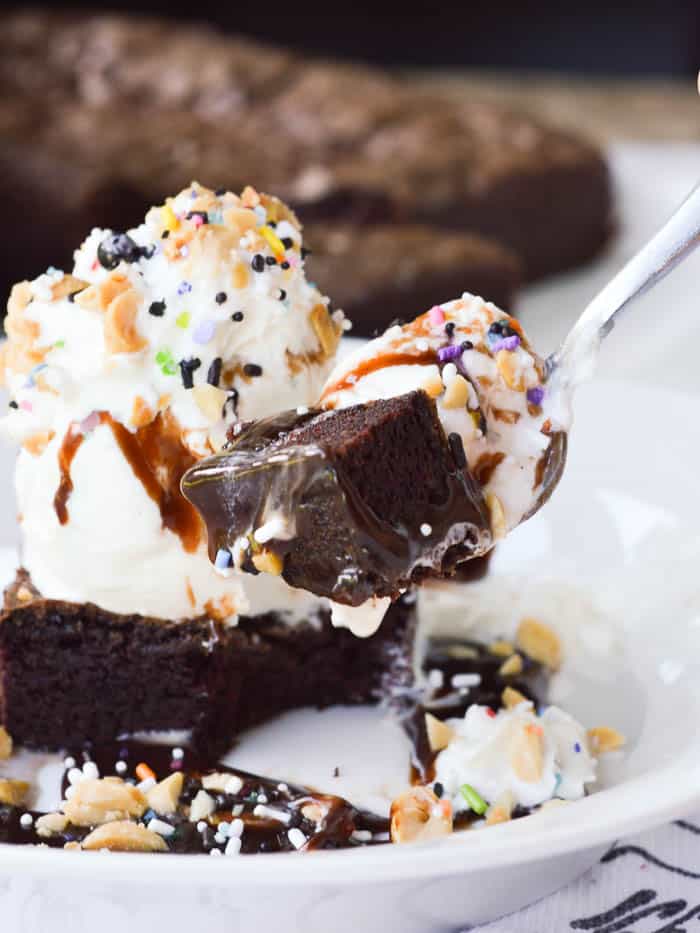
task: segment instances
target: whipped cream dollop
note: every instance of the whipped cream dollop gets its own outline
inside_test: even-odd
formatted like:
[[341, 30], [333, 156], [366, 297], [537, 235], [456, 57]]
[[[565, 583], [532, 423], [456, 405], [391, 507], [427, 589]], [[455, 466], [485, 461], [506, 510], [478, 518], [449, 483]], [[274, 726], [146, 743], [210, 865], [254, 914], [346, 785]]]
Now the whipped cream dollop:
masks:
[[530, 702], [524, 701], [511, 708], [494, 711], [488, 707], [473, 705], [468, 708], [463, 719], [450, 719], [445, 723], [452, 731], [451, 740], [435, 759], [435, 781], [440, 782], [456, 813], [470, 809], [469, 789], [473, 789], [488, 805], [502, 805], [534, 808], [552, 799], [573, 800], [584, 797], [586, 785], [596, 780], [596, 761], [591, 752], [586, 731], [574, 718], [555, 706], [549, 706], [538, 716]]
[[435, 399], [439, 416], [447, 434], [456, 433], [461, 438], [470, 471], [481, 486], [490, 509], [494, 538], [502, 537], [536, 509], [542, 496], [553, 436], [569, 427], [554, 421], [546, 388], [543, 362], [531, 348], [519, 322], [481, 298], [466, 293], [459, 299], [435, 307], [404, 326], [396, 325], [340, 361], [331, 374], [322, 393], [322, 406], [330, 409], [343, 408], [376, 399], [397, 396], [421, 388]]
[[205, 612], [230, 621], [240, 612], [256, 613], [256, 594], [266, 608], [279, 597], [280, 609], [300, 605], [280, 580], [275, 594], [253, 592], [250, 599], [240, 579], [224, 579], [209, 562], [203, 525], [179, 491], [180, 476], [195, 461], [219, 448], [230, 423], [271, 414], [286, 405], [308, 405], [317, 398], [330, 367], [345, 320], [305, 277], [301, 229], [296, 217], [282, 202], [248, 188], [240, 195], [193, 185], [149, 211], [143, 223], [125, 234], [96, 228], [76, 252], [71, 273], [51, 269], [31, 282], [16, 284], [10, 297], [3, 354], [4, 376], [12, 401], [1, 428], [22, 447], [15, 472], [24, 565], [44, 596], [97, 604], [114, 612], [136, 612], [170, 618], [191, 617]]

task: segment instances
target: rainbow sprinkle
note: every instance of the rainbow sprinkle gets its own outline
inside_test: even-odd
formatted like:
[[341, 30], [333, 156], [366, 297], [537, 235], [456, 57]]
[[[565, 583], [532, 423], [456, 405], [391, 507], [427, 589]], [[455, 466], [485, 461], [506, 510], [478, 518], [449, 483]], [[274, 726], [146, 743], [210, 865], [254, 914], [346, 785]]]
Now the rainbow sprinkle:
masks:
[[193, 333], [192, 338], [194, 342], [201, 345], [206, 344], [212, 340], [214, 336], [216, 328], [215, 322], [211, 321], [205, 321], [200, 323]]
[[188, 328], [190, 324], [191, 316], [189, 312], [183, 310], [177, 317], [175, 322], [176, 326], [184, 330]]
[[460, 357], [462, 352], [461, 346], [457, 345], [453, 345], [441, 348], [437, 352], [438, 358], [442, 363], [452, 361]]
[[488, 804], [474, 788], [468, 784], [463, 784], [460, 788], [460, 792], [472, 811], [481, 816], [485, 814], [488, 808]]
[[162, 349], [157, 352], [155, 357], [155, 361], [164, 375], [171, 376], [177, 374], [177, 365], [170, 350], [166, 349]]
[[445, 321], [445, 315], [441, 306], [435, 304], [428, 312], [428, 317], [431, 324], [436, 325], [442, 325]]
[[266, 240], [270, 246], [273, 252], [278, 258], [284, 256], [285, 252], [285, 247], [281, 240], [273, 230], [268, 226], [266, 225], [260, 228], [260, 233]]
[[527, 390], [526, 397], [528, 402], [539, 407], [544, 399], [545, 395], [545, 389], [540, 386], [536, 386]]
[[516, 335], [508, 336], [496, 341], [491, 346], [492, 353], [496, 353], [502, 350], [513, 351], [521, 344], [520, 337]]

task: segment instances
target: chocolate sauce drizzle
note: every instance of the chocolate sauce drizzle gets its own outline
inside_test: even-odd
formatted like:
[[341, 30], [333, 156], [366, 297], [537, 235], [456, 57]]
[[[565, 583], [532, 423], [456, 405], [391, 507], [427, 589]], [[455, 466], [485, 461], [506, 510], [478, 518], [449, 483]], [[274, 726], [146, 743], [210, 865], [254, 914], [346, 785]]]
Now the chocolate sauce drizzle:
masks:
[[[99, 412], [99, 423], [109, 427], [122, 454], [147, 494], [160, 509], [163, 527], [171, 530], [179, 537], [185, 550], [189, 552], [196, 550], [203, 536], [204, 530], [196, 510], [180, 493], [180, 478], [197, 460], [182, 442], [180, 430], [168, 412], [160, 413], [148, 424], [132, 432], [105, 412]], [[71, 471], [74, 458], [87, 435], [81, 431], [80, 422], [73, 422], [66, 433], [58, 454], [60, 481], [54, 500], [54, 508], [60, 524], [65, 525], [69, 521], [68, 503], [74, 488]]]
[[[349, 408], [338, 414], [313, 410], [300, 414], [293, 410], [243, 426], [222, 453], [199, 462], [183, 477], [182, 488], [188, 499], [196, 505], [207, 527], [210, 557], [213, 561], [220, 549], [232, 549], [240, 537], [263, 524], [265, 514], [283, 514], [291, 531], [286, 537], [269, 539], [264, 546], [282, 559], [284, 579], [291, 585], [354, 607], [374, 596], [393, 596], [410, 582], [435, 573], [450, 572], [458, 562], [487, 550], [491, 543], [488, 520], [479, 487], [469, 472], [459, 436], [450, 434], [451, 467], [445, 469], [443, 493], [426, 503], [411, 517], [394, 522], [381, 518], [359, 494], [354, 477], [348, 474], [342, 460], [308, 437], [317, 423], [354, 411]], [[338, 553], [311, 560], [308, 544], [318, 533], [318, 525], [346, 528]], [[242, 568], [255, 574], [255, 541], [243, 556]], [[451, 531], [458, 526], [464, 529], [461, 539], [445, 544]], [[459, 451], [453, 450], [453, 437], [459, 442]]]
[[[173, 825], [175, 831], [166, 838], [169, 854], [206, 854], [216, 850], [223, 852], [228, 842], [218, 827], [237, 818], [244, 822], [240, 852], [245, 855], [297, 850], [288, 831], [299, 830], [303, 837], [303, 851], [353, 848], [390, 842], [390, 820], [357, 807], [345, 798], [246, 772], [209, 759], [190, 746], [182, 747], [182, 757], [176, 757], [170, 745], [124, 740], [93, 747], [90, 743], [66, 753], [80, 768], [85, 761], [94, 761], [102, 777], [115, 775], [135, 784], [142, 779], [144, 763], [160, 781], [179, 770], [185, 775], [177, 812], [164, 816], [148, 810], [140, 819], [146, 826], [153, 817]], [[414, 784], [434, 781], [434, 755], [429, 746], [425, 726], [426, 711], [441, 719], [463, 716], [468, 706], [476, 703], [500, 709], [503, 689], [509, 685], [537, 703], [537, 695], [544, 684], [544, 671], [538, 663], [524, 656], [523, 672], [516, 677], [500, 675], [503, 658], [481, 643], [443, 639], [431, 642], [422, 665], [425, 676], [439, 670], [443, 685], [427, 690], [401, 691], [390, 703], [413, 742], [411, 777]], [[35, 823], [41, 813], [7, 805], [0, 807], [0, 842], [18, 844], [44, 844], [57, 849], [84, 840], [92, 828], [70, 826], [50, 836], [39, 836]], [[207, 819], [197, 822], [189, 820], [189, 806], [202, 788], [203, 776], [217, 772], [238, 777], [242, 783], [236, 794], [210, 791], [216, 809]], [[466, 673], [479, 675], [481, 681], [467, 690], [453, 687], [452, 677]], [[455, 829], [465, 829], [473, 823], [477, 816], [464, 811], [455, 818]], [[70, 785], [67, 766], [62, 777], [61, 793], [62, 798]], [[21, 817], [29, 812], [34, 819], [30, 826], [22, 825]], [[526, 816], [531, 811], [516, 807], [512, 818]]]

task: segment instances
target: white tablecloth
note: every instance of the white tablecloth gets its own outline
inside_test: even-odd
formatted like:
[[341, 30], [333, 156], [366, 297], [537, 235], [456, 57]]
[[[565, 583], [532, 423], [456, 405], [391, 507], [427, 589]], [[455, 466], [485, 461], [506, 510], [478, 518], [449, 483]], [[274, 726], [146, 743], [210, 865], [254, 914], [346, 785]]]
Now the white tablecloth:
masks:
[[700, 928], [700, 813], [697, 818], [680, 821], [616, 844], [592, 870], [572, 885], [519, 913], [478, 928], [485, 933], [564, 933], [568, 931], [589, 931], [593, 933], [689, 933]]

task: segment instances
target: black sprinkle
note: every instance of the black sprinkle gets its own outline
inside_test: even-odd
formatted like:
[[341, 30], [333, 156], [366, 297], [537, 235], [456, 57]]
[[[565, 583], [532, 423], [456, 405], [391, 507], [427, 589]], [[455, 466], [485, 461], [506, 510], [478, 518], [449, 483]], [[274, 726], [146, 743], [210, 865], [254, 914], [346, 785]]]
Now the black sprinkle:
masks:
[[17, 402], [13, 400], [12, 399], [9, 403], [9, 407], [14, 409], [18, 409], [19, 407]]
[[222, 407], [222, 417], [225, 418], [227, 407], [231, 409], [231, 414], [235, 417], [237, 412], [237, 408], [239, 396], [239, 392], [235, 389], [231, 389]]
[[340, 776], [340, 770], [338, 766], [336, 766], [333, 771], [333, 777], [337, 777], [336, 778]]
[[208, 215], [207, 211], [191, 211], [186, 214], [186, 219], [190, 220], [196, 217], [201, 217], [203, 224], [207, 224], [209, 222]]
[[449, 445], [456, 465], [458, 469], [462, 469], [467, 466], [467, 462], [462, 440], [460, 435], [452, 431], [448, 436]]
[[170, 234], [170, 231], [168, 230], [164, 230], [161, 236], [162, 239], [166, 239], [169, 238]]
[[473, 344], [470, 340], [466, 340], [462, 342], [460, 347], [462, 351], [465, 351], [473, 349]]
[[293, 242], [292, 238], [288, 237], [282, 237], [281, 241], [286, 250], [293, 248]]
[[67, 299], [69, 303], [74, 303], [76, 294], [78, 294], [78, 292], [73, 292], [68, 294]]
[[282, 290], [280, 287], [278, 296], [277, 296], [279, 301], [283, 301], [285, 300], [287, 296], [287, 292], [283, 289]]
[[277, 259], [273, 256], [266, 256], [265, 261], [268, 265], [272, 266], [277, 264]]
[[444, 328], [445, 332], [448, 337], [452, 337], [454, 333], [455, 329], [455, 323], [453, 322], [446, 323]]
[[442, 798], [444, 792], [444, 788], [441, 782], [435, 782], [433, 786], [433, 790], [435, 794], [438, 798]]
[[290, 263], [286, 260], [281, 263], [280, 262], [280, 267], [284, 270], [286, 270], [290, 268]]
[[222, 359], [219, 356], [212, 361], [209, 367], [207, 375], [207, 383], [217, 387], [219, 386], [222, 366]]
[[304, 819], [300, 809], [296, 809], [291, 812], [290, 818], [288, 824], [287, 824], [289, 828], [298, 828], [302, 823]]
[[250, 377], [259, 377], [263, 375], [263, 370], [261, 366], [257, 364], [250, 363], [244, 365], [243, 370], [244, 374]]
[[505, 320], [500, 320], [493, 323], [489, 328], [488, 335], [498, 338], [504, 338], [510, 336], [518, 336], [517, 331]]
[[193, 374], [201, 365], [201, 360], [197, 358], [191, 358], [186, 360], [184, 359], [179, 363], [183, 385], [184, 389], [192, 389], [194, 384]]
[[105, 237], [98, 246], [97, 253], [98, 260], [103, 267], [109, 270], [115, 269], [121, 261], [132, 264], [143, 258], [149, 258], [153, 254], [152, 249], [141, 247], [129, 236], [123, 233], [112, 233]]
[[256, 272], [259, 273], [263, 272], [265, 267], [265, 261], [264, 257], [260, 254], [255, 254], [252, 259], [251, 264], [252, 269]]
[[225, 195], [227, 190], [226, 188], [217, 188], [214, 193], [216, 197], [221, 197]]
[[312, 250], [308, 248], [302, 246], [301, 251], [301, 258], [304, 259], [308, 256], [312, 254]]
[[222, 304], [226, 302], [227, 298], [227, 294], [223, 291], [216, 294], [215, 298], [216, 304]]
[[237, 322], [241, 322], [244, 318], [244, 314], [242, 311], [238, 311], [233, 313], [231, 317], [232, 321]]
[[166, 307], [165, 301], [161, 300], [152, 302], [148, 309], [150, 314], [157, 317], [163, 317]]

